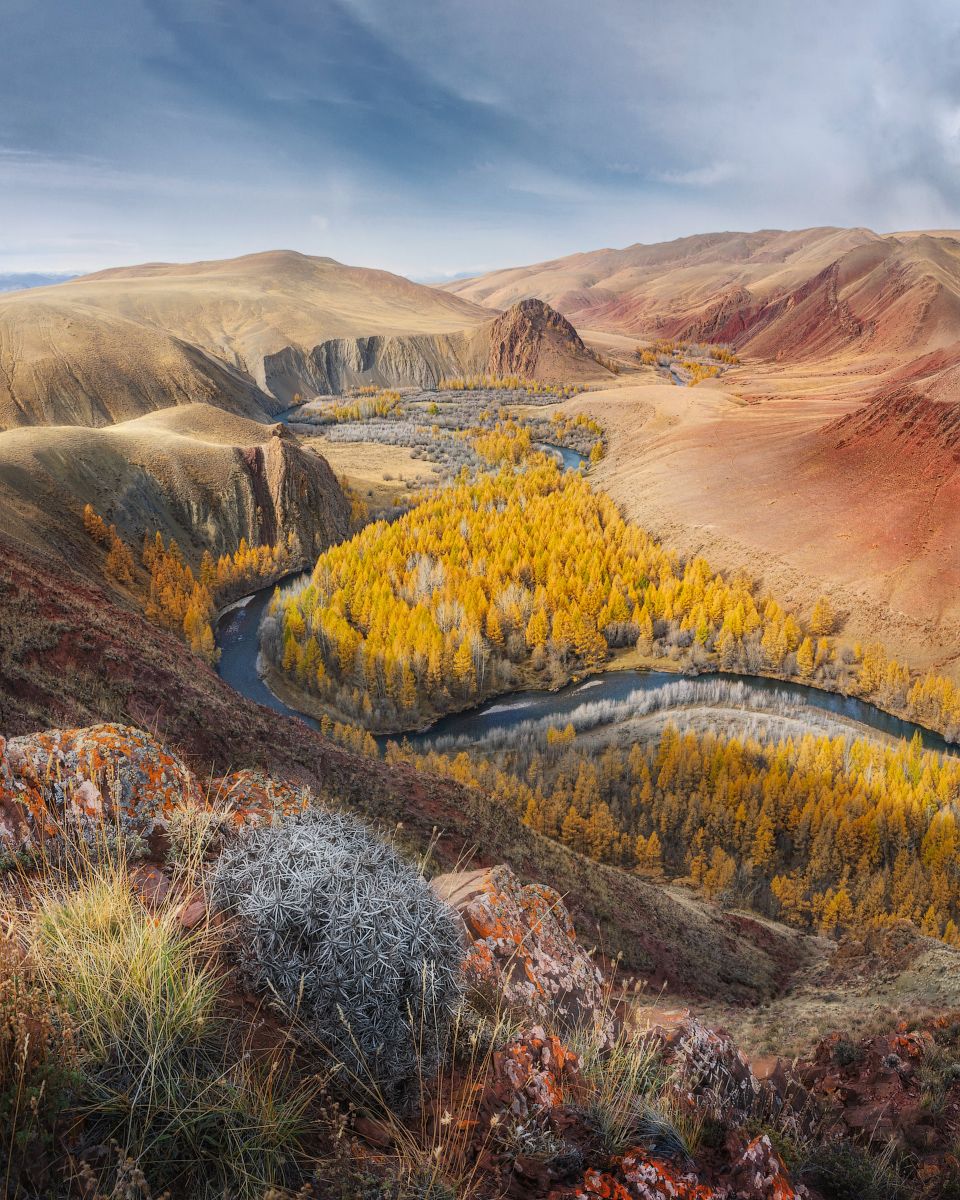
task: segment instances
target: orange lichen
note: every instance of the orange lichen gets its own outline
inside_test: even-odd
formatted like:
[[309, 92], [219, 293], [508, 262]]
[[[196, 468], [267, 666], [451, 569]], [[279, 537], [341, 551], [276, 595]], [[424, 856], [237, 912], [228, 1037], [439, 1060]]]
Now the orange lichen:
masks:
[[599, 971], [576, 941], [574, 927], [558, 893], [539, 884], [524, 885], [508, 867], [500, 866], [491, 869], [458, 907], [471, 939], [464, 968], [469, 983], [478, 990], [503, 996], [508, 1002], [529, 1008], [537, 1020], [549, 1016], [575, 1020], [603, 1009], [603, 986]]
[[199, 799], [198, 784], [186, 766], [144, 731], [117, 724], [103, 724], [80, 729], [50, 730], [4, 741], [0, 738], [0, 841], [8, 850], [30, 845], [39, 837], [54, 836], [70, 825], [85, 825], [98, 821], [116, 823], [129, 832], [149, 834], [157, 822], [175, 806]]

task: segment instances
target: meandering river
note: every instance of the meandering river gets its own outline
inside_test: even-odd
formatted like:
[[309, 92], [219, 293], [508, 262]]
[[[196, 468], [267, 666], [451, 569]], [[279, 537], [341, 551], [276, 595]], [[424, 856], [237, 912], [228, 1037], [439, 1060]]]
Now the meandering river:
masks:
[[[407, 736], [413, 747], [425, 750], [442, 738], [459, 737], [481, 738], [496, 730], [505, 730], [525, 722], [551, 717], [563, 726], [568, 715], [587, 701], [621, 701], [638, 692], [652, 692], [681, 677], [669, 672], [628, 669], [601, 672], [555, 691], [527, 691], [503, 695], [474, 708], [441, 718], [427, 731]], [[253, 594], [224, 612], [216, 625], [216, 641], [221, 653], [218, 670], [222, 678], [241, 694], [288, 717], [294, 717], [317, 729], [318, 721], [291, 708], [271, 692], [257, 670], [260, 619], [273, 594], [275, 584]], [[801, 704], [868, 727], [895, 738], [911, 739], [918, 732], [927, 750], [958, 753], [941, 735], [892, 715], [864, 701], [793, 682], [762, 677], [719, 673], [699, 679], [716, 678], [745, 683], [754, 691], [782, 697], [786, 695]], [[577, 469], [585, 457], [567, 448], [550, 446], [544, 448], [560, 456], [566, 469]]]

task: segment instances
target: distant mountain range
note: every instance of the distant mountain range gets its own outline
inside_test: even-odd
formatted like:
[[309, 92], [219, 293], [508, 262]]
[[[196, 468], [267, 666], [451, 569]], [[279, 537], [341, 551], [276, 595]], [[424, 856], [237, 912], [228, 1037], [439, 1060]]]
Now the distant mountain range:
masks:
[[0, 292], [10, 292], [58, 284], [78, 277], [76, 274], [66, 273], [0, 273]]
[[173, 405], [204, 402], [264, 421], [289, 408], [295, 396], [341, 391], [358, 384], [434, 385], [443, 375], [492, 371], [573, 380], [598, 369], [568, 323], [541, 306], [507, 318], [469, 300], [394, 275], [288, 251], [273, 251], [236, 258], [186, 264], [152, 263], [103, 271], [62, 284], [0, 296], [0, 427], [59, 424], [101, 426]]

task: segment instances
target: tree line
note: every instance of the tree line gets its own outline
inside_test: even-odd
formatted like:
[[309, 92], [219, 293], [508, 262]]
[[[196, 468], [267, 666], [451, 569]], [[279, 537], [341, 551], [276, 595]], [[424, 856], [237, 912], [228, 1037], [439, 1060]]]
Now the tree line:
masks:
[[578, 473], [561, 471], [551, 457], [528, 453], [524, 430], [506, 424], [479, 440], [482, 450], [506, 466], [438, 488], [394, 523], [378, 522], [320, 556], [309, 582], [274, 598], [263, 630], [262, 647], [266, 657], [300, 689], [372, 729], [413, 728], [429, 716], [460, 707], [477, 697], [542, 676], [559, 682], [575, 670], [600, 664], [614, 649], [638, 645], [650, 652], [671, 651], [692, 665], [779, 665], [797, 651], [812, 677], [833, 654], [827, 637], [814, 638], [773, 601], [760, 599], [745, 575], [723, 578], [698, 557], [685, 563], [638, 527], [624, 520], [613, 502]]
[[88, 503], [83, 510], [83, 527], [95, 542], [108, 548], [103, 568], [107, 576], [134, 593], [149, 620], [178, 634], [193, 651], [212, 663], [218, 658], [212, 624], [217, 609], [232, 598], [256, 589], [266, 581], [294, 569], [297, 559], [294, 534], [289, 534], [285, 541], [274, 545], [251, 546], [242, 537], [236, 551], [214, 558], [208, 549], [204, 551], [197, 572], [190, 566], [175, 538], [165, 540], [159, 531], [145, 535], [140, 560], [143, 569], [139, 571], [132, 551], [119, 535], [114, 525], [108, 525]]

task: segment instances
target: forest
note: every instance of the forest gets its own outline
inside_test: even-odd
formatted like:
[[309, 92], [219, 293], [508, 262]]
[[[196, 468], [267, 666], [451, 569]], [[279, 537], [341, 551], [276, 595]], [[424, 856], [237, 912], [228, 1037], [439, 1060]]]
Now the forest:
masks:
[[[725, 579], [699, 557], [686, 561], [621, 516], [614, 503], [578, 473], [566, 473], [534, 446], [525, 421], [509, 419], [453, 436], [467, 440], [480, 467], [429, 493], [397, 522], [378, 522], [320, 556], [310, 580], [275, 598], [261, 632], [264, 656], [304, 697], [374, 731], [395, 732], [419, 727], [435, 717], [513, 687], [556, 685], [626, 649], [686, 671], [721, 670], [785, 677], [860, 696], [957, 739], [960, 735], [960, 689], [948, 678], [931, 673], [921, 677], [889, 656], [880, 644], [846, 646], [835, 641], [837, 617], [828, 598], [821, 596], [805, 620], [765, 594], [742, 572]], [[602, 456], [604, 443], [598, 437], [592, 457]]]
[[[697, 886], [711, 898], [748, 907], [787, 922], [827, 934], [908, 919], [927, 935], [960, 945], [960, 829], [960, 760], [924, 751], [918, 738], [895, 746], [846, 736], [738, 737], [683, 731], [669, 722], [658, 738], [604, 746], [569, 727], [551, 729], [542, 741], [498, 749], [495, 755], [427, 753], [414, 759], [421, 767], [479, 786], [519, 813], [530, 827], [595, 859]], [[388, 754], [405, 756], [408, 752], [393, 745]]]
[[[262, 652], [300, 689], [374, 730], [412, 729], [431, 716], [538, 677], [560, 682], [574, 671], [600, 665], [614, 648], [661, 643], [692, 662], [707, 664], [711, 653], [731, 667], [768, 654], [778, 663], [802, 648], [813, 676], [832, 655], [826, 638], [811, 640], [794, 617], [772, 602], [760, 602], [746, 576], [723, 579], [698, 558], [685, 564], [639, 528], [624, 521], [614, 504], [577, 472], [562, 472], [551, 457], [530, 453], [517, 470], [512, 464], [471, 478], [463, 473], [451, 487], [437, 489], [394, 523], [378, 522], [321, 556], [310, 579], [276, 596], [262, 630]], [[483, 449], [499, 462], [525, 453], [521, 431], [501, 429]]]
[[208, 550], [204, 551], [197, 572], [187, 563], [177, 542], [172, 538], [166, 541], [159, 531], [145, 535], [141, 555], [142, 570], [138, 568], [132, 551], [119, 535], [114, 525], [108, 525], [88, 503], [83, 510], [84, 529], [92, 539], [107, 550], [102, 569], [106, 576], [135, 595], [149, 620], [176, 633], [197, 653], [213, 664], [218, 658], [212, 624], [217, 608], [253, 590], [293, 569], [296, 557], [291, 534], [284, 543], [251, 547], [242, 537], [236, 551], [214, 558]]

